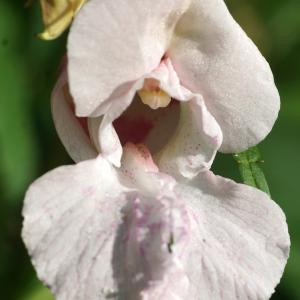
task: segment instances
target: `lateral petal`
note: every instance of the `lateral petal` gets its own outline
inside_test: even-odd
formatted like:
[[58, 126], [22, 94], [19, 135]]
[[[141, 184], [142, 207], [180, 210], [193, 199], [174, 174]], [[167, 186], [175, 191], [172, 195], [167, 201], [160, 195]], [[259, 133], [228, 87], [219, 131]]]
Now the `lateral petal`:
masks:
[[119, 227], [122, 222], [122, 208], [126, 203], [126, 190], [118, 181], [115, 171], [102, 157], [96, 159], [82, 162], [74, 166], [66, 166], [58, 168], [48, 173], [32, 184], [26, 195], [23, 213], [24, 219], [22, 235], [39, 277], [52, 291], [59, 300], [88, 299], [106, 299], [116, 288], [113, 271], [112, 263], [114, 248], [114, 244]]
[[217, 176], [210, 172], [203, 172], [187, 185], [178, 185], [177, 190], [178, 196], [185, 200], [191, 212], [191, 230], [193, 234], [193, 245], [190, 246], [186, 256], [186, 262], [185, 266], [190, 283], [189, 299], [207, 299], [226, 300], [249, 299], [253, 300], [260, 299], [269, 299], [281, 277], [289, 254], [290, 241], [285, 217], [281, 209], [264, 193], [254, 188], [236, 183], [230, 180]]
[[86, 160], [94, 158], [97, 156], [97, 152], [95, 148], [91, 143], [90, 139], [87, 132], [86, 133], [84, 129], [78, 118], [76, 118], [74, 111], [72, 108], [72, 104], [69, 98], [70, 98], [66, 70], [63, 70], [56, 84], [52, 93], [51, 100], [52, 115], [57, 132], [64, 146], [71, 157], [75, 162], [79, 162], [83, 160]]
[[[155, 157], [160, 171], [168, 173], [178, 179], [181, 177], [191, 178], [195, 176], [200, 172], [210, 169], [212, 163], [217, 152], [221, 145], [223, 137], [222, 132], [216, 120], [207, 109], [202, 97], [200, 94], [195, 94], [182, 86], [179, 78], [173, 67], [171, 60], [167, 58], [149, 75], [145, 78], [153, 78], [159, 81], [162, 89], [173, 98], [180, 102], [180, 117], [175, 131], [172, 137]], [[160, 135], [158, 127], [156, 135]]]
[[156, 159], [160, 170], [173, 176], [178, 180], [183, 177], [191, 179], [201, 172], [209, 170], [217, 152], [222, 142], [222, 132], [217, 122], [207, 109], [200, 95], [192, 95], [193, 98], [188, 102], [181, 103], [180, 118], [177, 128], [172, 138], [164, 148], [157, 154]]
[[224, 138], [221, 151], [226, 152], [240, 152], [262, 141], [270, 131], [277, 117], [280, 105], [279, 95], [275, 85], [272, 73], [268, 64], [254, 44], [231, 16], [223, 0], [193, 0], [190, 7], [177, 24], [173, 40], [168, 52], [177, 73], [184, 86], [194, 92], [202, 95], [209, 110], [220, 125]]

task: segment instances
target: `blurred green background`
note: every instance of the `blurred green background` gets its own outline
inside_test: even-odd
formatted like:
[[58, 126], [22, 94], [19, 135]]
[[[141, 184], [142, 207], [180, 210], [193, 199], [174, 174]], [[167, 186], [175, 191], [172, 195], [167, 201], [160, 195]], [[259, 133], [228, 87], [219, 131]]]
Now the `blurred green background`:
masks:
[[[29, 8], [24, 9], [24, 1], [0, 0], [0, 180], [0, 299], [11, 300], [48, 300], [53, 299], [47, 289], [42, 286], [36, 278], [35, 274], [20, 238], [22, 201], [26, 190], [30, 182], [52, 168], [71, 162], [57, 138], [51, 118], [49, 97], [56, 78], [57, 65], [65, 51], [66, 35], [52, 42], [39, 41], [34, 35], [42, 29], [41, 17], [38, 2]], [[300, 166], [300, 33], [300, 0], [227, 0], [226, 2], [234, 16], [249, 35], [255, 42], [271, 64], [282, 99], [282, 108], [279, 119], [272, 132], [260, 147], [265, 161], [264, 168], [274, 200], [282, 207], [287, 216], [292, 242], [291, 255], [281, 283], [272, 299], [300, 300], [300, 202], [298, 198], [300, 184], [299, 180]], [[231, 156], [219, 154], [213, 168], [217, 173], [240, 181], [237, 167]]]

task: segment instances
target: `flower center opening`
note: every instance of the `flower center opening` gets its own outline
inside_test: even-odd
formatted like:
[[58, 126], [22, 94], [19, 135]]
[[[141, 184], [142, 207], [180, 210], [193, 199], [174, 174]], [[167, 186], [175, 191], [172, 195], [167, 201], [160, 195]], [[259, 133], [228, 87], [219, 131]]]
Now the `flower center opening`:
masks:
[[[115, 129], [123, 146], [128, 143], [139, 144], [145, 144], [152, 154], [159, 152], [167, 143], [174, 134], [179, 122], [180, 109], [180, 105], [178, 101], [173, 99], [168, 100], [168, 104], [163, 104], [166, 106], [162, 106], [164, 100], [159, 100], [160, 105], [153, 110], [149, 104], [144, 105], [144, 100], [138, 91], [132, 103], [122, 115], [117, 119], [113, 123]], [[155, 99], [151, 101], [151, 106], [156, 101]]]
[[164, 91], [160, 88], [160, 84], [158, 80], [151, 78], [146, 78], [144, 81], [144, 85], [142, 89], [138, 91], [138, 97], [139, 95], [141, 101], [146, 105], [155, 110], [159, 108], [163, 108], [168, 106], [171, 102], [171, 97]]

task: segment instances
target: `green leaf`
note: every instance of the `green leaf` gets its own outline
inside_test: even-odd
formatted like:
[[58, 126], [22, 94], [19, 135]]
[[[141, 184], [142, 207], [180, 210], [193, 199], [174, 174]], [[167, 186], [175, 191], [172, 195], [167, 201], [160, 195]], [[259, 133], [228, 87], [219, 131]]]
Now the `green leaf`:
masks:
[[38, 283], [34, 288], [34, 289], [24, 296], [20, 297], [20, 299], [18, 300], [54, 300], [54, 296], [51, 293], [48, 288], [44, 287], [41, 283]]
[[[32, 120], [32, 98], [33, 92], [31, 80], [32, 76], [31, 67], [24, 57], [26, 44], [23, 40], [24, 30], [24, 24], [22, 19], [17, 17], [12, 5], [10, 5], [8, 1], [0, 2], [0, 64], [1, 68], [0, 85], [1, 96], [0, 107], [0, 162], [1, 202], [6, 201], [19, 201], [20, 196], [24, 194], [24, 189], [36, 175], [38, 168], [37, 163], [38, 151], [35, 135], [35, 129]], [[19, 35], [18, 28], [22, 28], [22, 35]]]
[[270, 192], [265, 176], [261, 167], [261, 165], [263, 162], [261, 155], [257, 147], [252, 147], [246, 151], [238, 154], [234, 154], [234, 159], [238, 162], [239, 166], [239, 170], [243, 181], [247, 185], [255, 187], [266, 193], [270, 196]]

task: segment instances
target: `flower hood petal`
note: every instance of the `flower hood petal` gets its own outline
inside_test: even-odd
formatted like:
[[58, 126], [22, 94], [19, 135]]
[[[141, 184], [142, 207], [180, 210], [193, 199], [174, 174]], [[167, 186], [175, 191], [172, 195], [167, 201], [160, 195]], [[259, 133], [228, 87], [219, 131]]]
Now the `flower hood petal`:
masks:
[[173, 29], [179, 17], [186, 9], [191, 0], [162, 0], [156, 1], [146, 0], [142, 1], [136, 0], [129, 1], [117, 0], [90, 0], [79, 12], [72, 25], [68, 40], [68, 51], [70, 86], [71, 93], [74, 98], [76, 106], [76, 112], [78, 116], [89, 116], [106, 101], [114, 93], [117, 88], [126, 86], [153, 70], [159, 63], [167, 48]]
[[[174, 99], [178, 100], [180, 108], [178, 124], [174, 124], [176, 128], [172, 134], [164, 141], [164, 146], [157, 142], [159, 135], [164, 137], [164, 131], [169, 132], [168, 126], [165, 121], [171, 121], [171, 118], [167, 119], [166, 117], [157, 122], [143, 142], [151, 144], [160, 144], [161, 148], [155, 156], [159, 169], [178, 178], [182, 177], [192, 178], [202, 171], [210, 169], [211, 165], [216, 154], [222, 143], [222, 132], [214, 117], [208, 111], [201, 95], [192, 93], [181, 85], [178, 77], [171, 63], [170, 59], [164, 59], [155, 70], [145, 75], [135, 83], [129, 91], [112, 103], [104, 117], [90, 118], [89, 122], [94, 143], [99, 151], [103, 155], [116, 166], [120, 166], [120, 162], [122, 154], [122, 148], [120, 140], [112, 123], [132, 102], [134, 95], [144, 84], [144, 80], [151, 79], [158, 80], [160, 88]], [[142, 111], [137, 109], [136, 118], [151, 119], [151, 116], [147, 115]], [[165, 116], [169, 113], [174, 114], [165, 107]], [[155, 112], [147, 111], [148, 115]]]
[[67, 78], [66, 69], [64, 69], [60, 75], [58, 80], [55, 86], [51, 96], [51, 101], [52, 115], [57, 132], [64, 146], [71, 157], [75, 162], [79, 162], [85, 160], [96, 158], [97, 154], [96, 148], [92, 144], [87, 131], [85, 132], [79, 119], [75, 117], [72, 100], [69, 94], [68, 82]]
[[231, 16], [223, 0], [193, 0], [188, 10], [177, 23], [172, 43], [168, 50], [169, 55], [176, 71], [184, 86], [193, 92], [202, 94], [209, 111], [213, 114], [222, 129], [224, 138], [221, 150], [225, 152], [240, 152], [260, 142], [270, 131], [277, 117], [280, 105], [279, 95], [275, 85], [270, 67], [257, 48]]
[[269, 299], [281, 277], [289, 254], [290, 242], [285, 217], [281, 209], [264, 193], [254, 188], [231, 181], [215, 175], [210, 172], [203, 172], [187, 185], [178, 185], [176, 191], [179, 197], [186, 200], [192, 216], [191, 229], [193, 233], [193, 245], [190, 245], [186, 258], [186, 271], [190, 282], [189, 299], [214, 299], [218, 300], [257, 299]]

